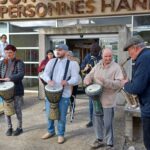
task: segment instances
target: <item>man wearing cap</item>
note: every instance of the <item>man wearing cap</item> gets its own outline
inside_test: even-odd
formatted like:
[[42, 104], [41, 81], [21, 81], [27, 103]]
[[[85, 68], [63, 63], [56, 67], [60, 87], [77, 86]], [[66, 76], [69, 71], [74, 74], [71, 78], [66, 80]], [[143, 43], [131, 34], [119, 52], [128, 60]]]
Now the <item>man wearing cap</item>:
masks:
[[146, 48], [144, 42], [144, 40], [139, 36], [132, 36], [127, 42], [124, 48], [124, 51], [128, 51], [129, 55], [135, 63], [133, 70], [132, 80], [131, 81], [125, 80], [122, 81], [124, 85], [124, 90], [131, 94], [135, 94], [138, 95], [139, 99], [140, 107], [141, 111], [141, 115], [143, 127], [143, 132], [144, 144], [147, 150], [150, 150], [150, 108], [150, 67], [147, 66], [150, 64], [150, 49]]
[[6, 57], [5, 58], [0, 65], [0, 80], [1, 80], [5, 82], [10, 81], [14, 83], [15, 84], [14, 95], [14, 107], [18, 122], [16, 130], [13, 132], [11, 117], [5, 114], [8, 127], [8, 129], [6, 133], [7, 136], [11, 136], [12, 135], [17, 136], [23, 132], [22, 125], [22, 110], [21, 108], [22, 100], [24, 93], [24, 88], [22, 82], [24, 75], [25, 70], [24, 67], [24, 63], [20, 60], [15, 57], [16, 55], [16, 47], [12, 45], [7, 45], [5, 48], [5, 53]]
[[[86, 75], [86, 74], [90, 72], [92, 68], [93, 67], [98, 63], [101, 58], [101, 48], [98, 43], [96, 43], [96, 42], [92, 44], [90, 49], [90, 53], [86, 55], [81, 65], [81, 72]], [[86, 127], [90, 127], [93, 126], [93, 120], [92, 122], [93, 118], [93, 105], [92, 100], [89, 96], [89, 121], [86, 125]]]
[[[65, 71], [65, 67], [67, 62], [67, 57], [66, 57], [68, 50], [68, 46], [65, 44], [60, 44], [56, 49], [57, 56], [58, 57], [53, 59], [48, 62], [44, 71], [43, 78], [43, 80], [52, 86], [56, 84], [60, 84], [64, 87], [61, 99], [60, 98], [59, 104], [60, 118], [59, 118], [57, 127], [58, 143], [60, 144], [64, 143], [65, 139], [64, 138], [66, 126], [66, 117], [69, 104], [70, 100], [71, 92], [71, 86], [76, 85], [78, 82], [79, 70], [78, 63], [74, 61], [70, 61], [67, 71], [66, 77], [64, 81], [63, 79]], [[42, 139], [47, 139], [53, 137], [55, 134], [55, 129], [54, 120], [49, 119], [50, 104], [48, 100], [46, 100], [46, 109], [48, 120], [48, 129], [47, 127], [48, 132], [42, 136]], [[53, 76], [53, 77], [51, 76], [52, 74]]]

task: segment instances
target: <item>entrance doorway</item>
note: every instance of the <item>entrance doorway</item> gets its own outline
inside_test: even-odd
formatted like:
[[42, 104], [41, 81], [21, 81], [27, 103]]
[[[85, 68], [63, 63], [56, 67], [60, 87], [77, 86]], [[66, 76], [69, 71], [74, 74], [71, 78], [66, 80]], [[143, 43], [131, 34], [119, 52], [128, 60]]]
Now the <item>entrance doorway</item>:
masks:
[[75, 57], [79, 58], [81, 60], [80, 64], [84, 58], [86, 55], [86, 54], [90, 52], [90, 48], [92, 44], [92, 43], [96, 42], [99, 43], [99, 38], [95, 38], [93, 39], [66, 39], [66, 43], [69, 47], [72, 52], [73, 52]]
[[52, 36], [48, 36], [48, 39], [49, 43], [47, 43], [47, 47], [53, 50], [60, 44], [66, 44], [68, 45], [70, 50], [73, 51], [74, 55], [80, 59], [80, 63], [82, 63], [83, 60], [86, 55], [86, 54], [90, 52], [90, 47], [93, 42], [97, 42], [103, 48], [108, 47], [112, 49], [113, 53], [113, 57], [114, 61], [118, 62], [119, 49], [118, 46], [119, 43], [118, 34], [105, 34], [97, 35], [99, 34], [92, 35], [93, 34], [89, 35], [84, 35], [84, 37], [82, 38], [78, 35], [74, 35]]

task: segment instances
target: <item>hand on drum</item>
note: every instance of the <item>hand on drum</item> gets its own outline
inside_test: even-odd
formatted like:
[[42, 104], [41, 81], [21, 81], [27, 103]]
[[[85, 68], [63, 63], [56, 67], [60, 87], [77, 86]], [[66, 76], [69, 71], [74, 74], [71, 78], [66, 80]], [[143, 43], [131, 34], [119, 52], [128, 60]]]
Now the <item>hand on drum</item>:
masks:
[[10, 78], [0, 78], [0, 81], [10, 81]]
[[68, 85], [68, 82], [66, 80], [62, 80], [61, 83], [62, 86], [64, 86]]
[[48, 83], [50, 86], [54, 86], [55, 82], [53, 80], [49, 80], [51, 81], [48, 81]]
[[84, 80], [84, 84], [87, 85], [91, 84], [92, 82], [92, 80], [90, 79], [85, 78]]

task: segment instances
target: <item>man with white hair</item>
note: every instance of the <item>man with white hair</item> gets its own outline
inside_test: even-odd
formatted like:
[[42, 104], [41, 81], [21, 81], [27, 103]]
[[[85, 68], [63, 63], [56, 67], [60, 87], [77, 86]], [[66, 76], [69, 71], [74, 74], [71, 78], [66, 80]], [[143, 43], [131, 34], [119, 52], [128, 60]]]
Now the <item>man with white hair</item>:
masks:
[[[104, 146], [104, 137], [106, 140], [106, 150], [113, 150], [114, 148], [113, 126], [114, 112], [114, 108], [116, 104], [115, 98], [116, 98], [117, 91], [122, 87], [121, 81], [123, 78], [122, 70], [121, 69], [119, 65], [112, 60], [112, 50], [108, 48], [105, 48], [102, 53], [102, 59], [91, 71], [85, 78], [84, 81], [85, 84], [88, 85], [92, 83], [96, 83], [101, 85], [103, 89], [102, 95], [101, 96], [100, 101], [102, 105], [103, 111], [103, 115], [99, 114], [96, 113], [94, 109], [94, 127], [96, 138], [96, 139], [92, 145], [91, 144], [91, 148], [96, 149]], [[105, 135], [104, 133], [105, 130]]]

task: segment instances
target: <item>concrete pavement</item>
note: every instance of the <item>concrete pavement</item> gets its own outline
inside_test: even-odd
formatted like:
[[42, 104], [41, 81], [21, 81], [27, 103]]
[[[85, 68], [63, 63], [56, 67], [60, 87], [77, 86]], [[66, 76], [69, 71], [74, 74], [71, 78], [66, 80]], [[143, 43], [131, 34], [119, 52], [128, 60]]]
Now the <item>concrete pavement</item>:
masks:
[[[44, 106], [44, 101], [39, 101], [37, 95], [33, 94], [26, 94], [24, 98], [23, 115], [23, 125], [24, 133], [17, 137], [9, 137], [5, 136], [5, 132], [7, 129], [5, 122], [4, 115], [0, 115], [0, 150], [55, 150], [90, 150], [90, 146], [89, 146], [95, 139], [93, 128], [86, 128], [85, 125], [88, 121], [88, 100], [86, 96], [84, 95], [78, 95], [76, 102], [77, 103], [76, 108], [75, 117], [72, 123], [70, 123], [70, 117], [68, 113], [67, 120], [66, 141], [65, 143], [61, 145], [57, 144], [57, 136], [51, 139], [43, 140], [39, 138], [46, 132], [46, 118], [44, 110], [43, 112], [42, 110]], [[114, 132], [115, 138], [115, 149], [118, 150], [127, 150], [128, 146], [134, 145], [136, 149], [137, 150], [145, 150], [143, 146], [142, 141], [130, 142], [126, 141], [124, 137], [124, 114], [123, 107], [117, 107], [115, 114], [115, 119], [114, 123], [115, 133]], [[14, 130], [16, 127], [16, 116], [11, 117], [13, 118]]]

